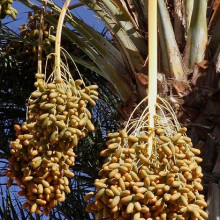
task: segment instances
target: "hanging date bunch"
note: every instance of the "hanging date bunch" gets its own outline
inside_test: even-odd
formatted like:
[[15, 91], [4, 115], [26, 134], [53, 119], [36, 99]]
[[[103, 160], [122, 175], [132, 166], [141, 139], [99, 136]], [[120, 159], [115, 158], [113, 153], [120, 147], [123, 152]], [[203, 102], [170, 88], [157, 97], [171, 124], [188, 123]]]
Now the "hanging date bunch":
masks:
[[60, 40], [63, 21], [69, 1], [67, 1], [62, 10], [59, 21], [57, 31], [55, 53], [55, 66], [54, 70], [48, 77], [39, 71], [36, 75], [37, 80], [35, 84], [36, 90], [31, 95], [28, 102], [28, 112], [27, 121], [20, 126], [15, 124], [17, 139], [10, 143], [12, 156], [9, 159], [10, 168], [5, 172], [9, 178], [8, 185], [9, 187], [14, 179], [22, 190], [18, 194], [25, 197], [26, 201], [23, 206], [31, 212], [41, 213], [43, 207], [44, 214], [48, 215], [52, 208], [57, 206], [58, 202], [65, 202], [66, 193], [70, 193], [69, 182], [69, 178], [73, 178], [74, 174], [69, 168], [75, 164], [75, 158], [74, 147], [76, 147], [80, 139], [86, 137], [88, 131], [94, 131], [94, 126], [91, 121], [91, 114], [86, 105], [96, 106], [95, 102], [98, 98], [97, 87], [96, 85], [85, 86], [82, 79], [74, 81], [69, 70], [67, 65], [60, 60], [60, 52], [64, 52], [60, 47]]
[[10, 167], [6, 174], [10, 178], [10, 182], [15, 179], [17, 183], [22, 189], [18, 194], [26, 197], [27, 201], [26, 205], [31, 212], [40, 212], [40, 206], [43, 206], [45, 215], [51, 210], [59, 202], [65, 201], [65, 193], [70, 193], [68, 178], [74, 177], [74, 174], [70, 171], [70, 167], [74, 165], [75, 159], [75, 154], [72, 149], [77, 145], [79, 140], [87, 135], [87, 131], [93, 131], [94, 127], [91, 121], [91, 114], [85, 105], [90, 102], [94, 107], [95, 101], [90, 97], [97, 88], [95, 85], [86, 87], [83, 90], [80, 86], [82, 82], [81, 80], [72, 81], [66, 85], [64, 82], [56, 83], [58, 82], [44, 83], [36, 83], [38, 90], [32, 93], [29, 103], [28, 121], [20, 126], [16, 125], [17, 135], [17, 139], [11, 143], [11, 152], [13, 156], [9, 159]]
[[136, 120], [131, 117], [125, 129], [119, 132], [108, 134], [107, 148], [101, 152], [101, 156], [106, 157], [106, 161], [99, 173], [100, 178], [95, 180], [96, 192], [91, 192], [85, 196], [85, 200], [89, 200], [86, 210], [95, 214], [97, 220], [104, 217], [110, 219], [129, 219], [138, 220], [142, 219], [155, 220], [169, 220], [173, 219], [184, 220], [192, 220], [197, 219], [202, 220], [207, 218], [207, 213], [203, 210], [207, 205], [202, 194], [199, 193], [203, 190], [201, 183], [202, 171], [199, 163], [203, 160], [199, 157], [200, 151], [192, 146], [191, 139], [185, 135], [187, 129], [179, 125], [170, 105], [164, 100], [158, 97], [157, 106], [156, 124], [154, 128], [155, 134], [153, 138], [152, 152], [149, 155], [149, 134], [148, 108], [146, 108], [140, 118]]
[[[41, 23], [41, 16], [40, 11], [35, 11], [37, 12], [29, 12], [28, 15], [28, 22], [19, 26], [20, 32], [20, 36], [25, 39], [32, 41], [35, 40], [36, 42], [39, 38], [39, 35]], [[23, 54], [26, 58], [27, 56], [29, 61], [37, 62], [37, 56], [38, 52], [37, 49], [37, 45], [24, 44], [23, 42], [10, 42], [10, 43], [7, 47], [7, 53], [17, 55], [19, 58], [20, 54]], [[49, 22], [45, 21], [42, 27], [43, 38], [42, 42], [43, 48], [43, 52], [46, 56], [47, 55], [51, 53], [53, 48], [54, 48], [55, 34], [55, 30], [56, 31], [53, 26], [51, 26]], [[47, 11], [46, 10], [45, 15], [49, 16], [53, 16], [54, 18], [58, 19], [58, 16], [53, 13], [51, 12], [53, 11]]]
[[13, 0], [1, 0], [0, 3], [0, 19], [4, 19], [7, 15], [11, 16], [11, 18], [15, 20], [16, 19], [16, 15], [18, 14], [17, 10], [10, 5], [13, 3]]

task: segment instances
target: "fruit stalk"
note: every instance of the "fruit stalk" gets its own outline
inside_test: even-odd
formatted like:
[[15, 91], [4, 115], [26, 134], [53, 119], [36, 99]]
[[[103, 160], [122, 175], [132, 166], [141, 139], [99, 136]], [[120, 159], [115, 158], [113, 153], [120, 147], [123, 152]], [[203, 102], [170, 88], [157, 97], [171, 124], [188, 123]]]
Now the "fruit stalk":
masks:
[[71, 0], [66, 0], [61, 11], [58, 22], [57, 29], [56, 37], [55, 48], [55, 65], [56, 75], [58, 80], [61, 79], [60, 61], [60, 55], [61, 39], [62, 27], [63, 25], [65, 16], [69, 5]]
[[148, 96], [149, 116], [148, 115], [149, 122], [149, 129], [148, 150], [148, 154], [150, 157], [152, 150], [154, 131], [154, 118], [156, 113], [155, 109], [156, 107], [157, 87], [157, 2], [156, 0], [154, 1], [148, 1], [148, 31], [149, 35], [148, 44], [148, 54], [149, 58], [148, 71], [148, 77], [149, 75], [148, 82]]
[[[47, 0], [46, 0], [44, 1], [43, 2], [43, 3], [41, 11], [40, 24], [39, 33], [39, 37], [38, 52], [38, 73], [41, 74], [42, 74], [42, 50], [43, 34], [44, 19], [46, 4], [47, 4]], [[39, 81], [39, 79], [36, 80]]]

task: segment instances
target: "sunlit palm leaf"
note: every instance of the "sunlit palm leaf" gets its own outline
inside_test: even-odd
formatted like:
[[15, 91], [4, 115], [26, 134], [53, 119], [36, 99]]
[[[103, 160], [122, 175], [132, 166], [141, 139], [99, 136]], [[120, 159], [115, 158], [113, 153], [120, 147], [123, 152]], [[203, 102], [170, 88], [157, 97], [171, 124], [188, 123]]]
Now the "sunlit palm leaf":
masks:
[[206, 17], [207, 5], [207, 1], [205, 0], [197, 0], [199, 1], [194, 1], [192, 15], [189, 28], [187, 33], [187, 41], [185, 51], [184, 60], [187, 67], [187, 68], [191, 69], [194, 65], [195, 63], [199, 63], [200, 62], [204, 59], [206, 47], [207, 45], [207, 24]]

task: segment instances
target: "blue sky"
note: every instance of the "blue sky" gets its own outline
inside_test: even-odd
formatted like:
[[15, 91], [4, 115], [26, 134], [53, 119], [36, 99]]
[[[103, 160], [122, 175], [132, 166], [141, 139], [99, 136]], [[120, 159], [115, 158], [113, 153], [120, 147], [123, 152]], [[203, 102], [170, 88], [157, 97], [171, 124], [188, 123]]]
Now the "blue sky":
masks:
[[[22, 24], [26, 23], [28, 20], [28, 12], [31, 11], [30, 9], [17, 0], [15, 0], [13, 4], [11, 5], [19, 12], [15, 21], [10, 17], [9, 16], [5, 18], [2, 22], [3, 23], [7, 23], [7, 27], [8, 26], [13, 30], [17, 32], [18, 32], [18, 27]], [[93, 27], [97, 30], [101, 32], [104, 27], [104, 24], [97, 18], [95, 14], [86, 8], [86, 6], [81, 6], [71, 11], [72, 13], [78, 17], [82, 18], [84, 21]], [[62, 6], [64, 2], [65, 1], [58, 0], [54, 0], [54, 2], [60, 6]], [[71, 2], [70, 5], [80, 2], [75, 0]], [[38, 1], [34, 0], [33, 1], [29, 0], [32, 2], [38, 4], [36, 5], [40, 5]]]

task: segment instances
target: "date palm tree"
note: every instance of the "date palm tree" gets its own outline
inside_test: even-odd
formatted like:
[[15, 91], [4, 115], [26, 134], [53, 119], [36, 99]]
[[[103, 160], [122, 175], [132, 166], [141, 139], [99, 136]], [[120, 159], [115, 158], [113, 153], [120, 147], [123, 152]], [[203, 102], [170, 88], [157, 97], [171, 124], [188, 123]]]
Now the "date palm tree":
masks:
[[[209, 202], [208, 208], [210, 215], [209, 219], [216, 219], [219, 214], [219, 208], [213, 208], [218, 199], [216, 195], [219, 190], [217, 185], [220, 172], [220, 154], [218, 153], [220, 128], [219, 112], [220, 108], [220, 82], [219, 78], [220, 68], [220, 0], [198, 0], [194, 1], [186, 0], [158, 0], [158, 13], [159, 62], [158, 66], [159, 72], [158, 76], [159, 94], [169, 100], [176, 112], [181, 123], [187, 126], [195, 146], [202, 150], [204, 176], [203, 180], [204, 190]], [[74, 61], [88, 69], [92, 70], [91, 74], [96, 75], [105, 79], [110, 90], [114, 94], [120, 99], [120, 105], [116, 108], [120, 112], [121, 120], [126, 120], [136, 104], [145, 97], [148, 78], [147, 68], [148, 64], [147, 44], [148, 40], [147, 19], [147, 0], [80, 0], [80, 2], [69, 7], [69, 11], [66, 17], [67, 26], [63, 28], [63, 35], [82, 50], [88, 56], [86, 60], [73, 55]], [[105, 25], [112, 38], [108, 39], [75, 15], [74, 11], [75, 7], [85, 7], [94, 12]], [[48, 0], [47, 5], [54, 13], [59, 15], [61, 8], [53, 1]], [[36, 3], [26, 0], [19, 0], [34, 11], [40, 10]], [[52, 16], [46, 14], [45, 19], [53, 25], [57, 26], [57, 20]], [[41, 4], [41, 0], [36, 0]]]

